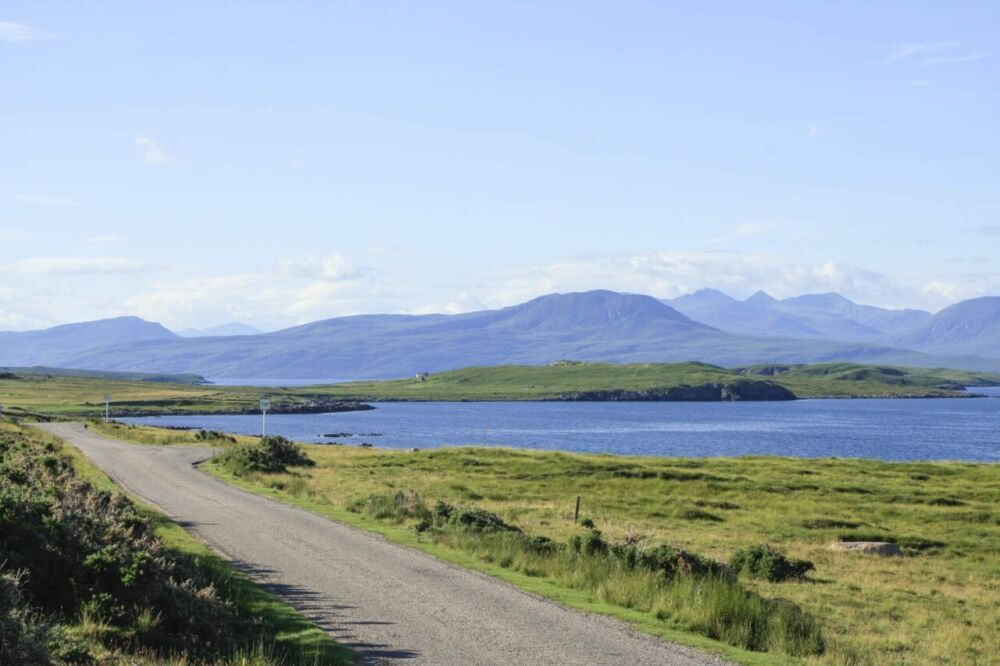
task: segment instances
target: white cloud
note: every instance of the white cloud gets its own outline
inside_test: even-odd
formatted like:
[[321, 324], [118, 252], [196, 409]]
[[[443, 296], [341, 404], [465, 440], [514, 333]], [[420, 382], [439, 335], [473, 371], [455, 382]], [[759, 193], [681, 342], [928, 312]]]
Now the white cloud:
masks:
[[312, 278], [336, 282], [355, 279], [362, 275], [363, 269], [339, 255], [331, 255], [322, 257], [314, 255], [307, 255], [302, 257], [292, 258], [282, 258], [279, 263], [279, 271], [284, 275], [308, 278]]
[[126, 304], [133, 312], [145, 318], [165, 322], [179, 328], [192, 326], [196, 327], [228, 320], [252, 321], [271, 329], [337, 316], [369, 311], [377, 305], [380, 294], [374, 293], [366, 272], [339, 255], [320, 257], [310, 255], [302, 258], [285, 258], [271, 271], [214, 276], [193, 277], [185, 280], [157, 282], [146, 291], [128, 300]]
[[923, 59], [922, 64], [927, 66], [942, 65], [957, 64], [982, 60], [988, 58], [990, 54], [986, 52], [978, 52], [974, 53], [958, 54], [956, 55], [934, 56]]
[[0, 21], [0, 41], [11, 42], [23, 42], [35, 40], [41, 38], [41, 33], [35, 29], [27, 25], [9, 21]]
[[18, 261], [0, 266], [0, 272], [8, 274], [23, 275], [72, 274], [97, 274], [134, 273], [145, 269], [146, 265], [141, 261], [132, 259], [107, 257], [101, 258], [47, 257], [40, 257]]
[[140, 136], [135, 139], [135, 142], [140, 151], [143, 161], [148, 164], [157, 164], [165, 162], [170, 159], [168, 154], [164, 148], [153, 138], [146, 136]]
[[406, 311], [407, 314], [412, 314], [416, 315], [425, 314], [458, 314], [468, 312], [485, 310], [489, 308], [484, 302], [466, 290], [461, 290], [454, 299], [443, 306], [433, 305], [427, 305], [414, 308]]
[[853, 265], [834, 261], [818, 264], [792, 263], [770, 255], [729, 252], [698, 252], [662, 251], [634, 254], [613, 254], [595, 255], [528, 269], [494, 274], [487, 281], [467, 287], [468, 306], [457, 311], [479, 309], [479, 303], [494, 307], [512, 305], [546, 293], [609, 289], [626, 292], [647, 294], [662, 298], [674, 297], [706, 287], [714, 287], [737, 297], [746, 297], [760, 288], [779, 298], [807, 293], [837, 292], [856, 300], [892, 306], [917, 304], [923, 300], [919, 289], [898, 284], [888, 276]]
[[925, 42], [904, 44], [893, 50], [887, 57], [887, 63], [897, 63], [911, 61], [924, 66], [931, 66], [957, 64], [976, 61], [989, 57], [989, 53], [984, 51], [974, 52], [963, 52], [959, 50], [961, 46], [958, 42], [950, 41]]
[[919, 56], [945, 51], [956, 48], [959, 45], [953, 41], [929, 41], [903, 44], [895, 48], [887, 57], [888, 62], [897, 62], [910, 59]]
[[67, 209], [72, 208], [77, 208], [82, 206], [81, 202], [70, 197], [58, 195], [32, 194], [25, 193], [15, 195], [16, 200], [21, 203], [43, 208]]

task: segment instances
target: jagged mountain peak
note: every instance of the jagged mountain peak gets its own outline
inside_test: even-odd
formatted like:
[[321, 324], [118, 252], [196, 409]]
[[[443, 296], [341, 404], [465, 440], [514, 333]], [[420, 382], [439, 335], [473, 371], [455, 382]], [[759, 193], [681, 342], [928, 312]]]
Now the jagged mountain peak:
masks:
[[760, 306], [767, 306], [779, 302], [779, 301], [763, 290], [757, 290], [750, 297], [746, 298], [744, 302], [751, 305]]

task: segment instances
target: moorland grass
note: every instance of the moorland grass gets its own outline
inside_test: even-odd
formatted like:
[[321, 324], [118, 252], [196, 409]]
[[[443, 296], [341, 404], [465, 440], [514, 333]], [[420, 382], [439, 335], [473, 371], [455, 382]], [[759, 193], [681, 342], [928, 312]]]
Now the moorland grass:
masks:
[[[728, 634], [713, 623], [723, 602], [701, 611], [693, 601], [704, 597], [678, 583], [661, 594], [639, 572], [594, 574], [553, 560], [541, 562], [528, 551], [512, 549], [510, 536], [470, 532], [418, 533], [421, 516], [347, 511], [366, 498], [404, 493], [432, 505], [438, 501], [490, 511], [531, 537], [545, 537], [563, 544], [590, 531], [572, 520], [576, 495], [582, 496], [582, 518], [601, 531], [609, 542], [633, 542], [645, 549], [664, 543], [726, 563], [739, 551], [759, 543], [816, 566], [806, 577], [773, 583], [768, 575], [741, 575], [739, 587], [725, 588], [738, 597], [744, 589], [762, 601], [783, 599], [800, 608], [821, 627], [826, 650], [806, 660], [839, 664], [895, 664], [988, 663], [1000, 650], [1000, 465], [967, 463], [893, 463], [859, 460], [760, 457], [696, 459], [640, 458], [501, 449], [451, 448], [411, 452], [332, 446], [308, 446], [317, 467], [283, 474], [257, 474], [239, 479], [215, 464], [207, 468], [230, 482], [381, 533], [390, 538], [498, 576], [571, 605], [625, 617], [650, 633], [694, 643], [692, 631], [739, 644], [761, 644]], [[830, 550], [831, 541], [854, 538], [898, 542], [906, 555], [892, 558]], [[702, 520], [691, 509], [712, 513], [718, 520]], [[749, 653], [729, 652], [730, 657], [750, 662]]]

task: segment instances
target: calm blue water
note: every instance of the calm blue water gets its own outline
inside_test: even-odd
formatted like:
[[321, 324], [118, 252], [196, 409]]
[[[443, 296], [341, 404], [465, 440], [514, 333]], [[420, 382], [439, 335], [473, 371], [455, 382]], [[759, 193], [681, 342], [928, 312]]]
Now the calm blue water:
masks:
[[[527, 402], [469, 403], [377, 403], [375, 411], [304, 415], [268, 415], [268, 432], [300, 441], [319, 442], [339, 441], [353, 446], [367, 441], [379, 447], [396, 448], [471, 444], [598, 453], [667, 456], [720, 456], [768, 454], [814, 457], [855, 457], [894, 460], [934, 459], [1000, 461], [1000, 389], [977, 390], [997, 397], [982, 399], [816, 400], [784, 402], [712, 403], [549, 403]], [[123, 421], [156, 425], [187, 426], [251, 434], [260, 433], [260, 416], [194, 416], [135, 417]], [[346, 433], [355, 435], [334, 440], [322, 438], [324, 433]]]

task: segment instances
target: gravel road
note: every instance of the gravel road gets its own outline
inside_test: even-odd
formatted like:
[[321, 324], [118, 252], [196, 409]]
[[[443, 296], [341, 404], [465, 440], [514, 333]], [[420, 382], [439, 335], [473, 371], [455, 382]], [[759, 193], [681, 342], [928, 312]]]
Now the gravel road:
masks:
[[206, 449], [131, 445], [90, 433], [77, 423], [53, 423], [39, 426], [73, 444], [124, 488], [151, 503], [199, 537], [264, 587], [289, 603], [355, 652], [361, 664], [432, 664], [440, 666], [484, 664], [635, 665], [717, 665], [725, 663], [712, 655], [636, 633], [620, 621], [570, 610], [527, 593], [494, 578], [452, 565], [318, 515], [228, 486], [197, 470], [194, 465], [211, 455]]

